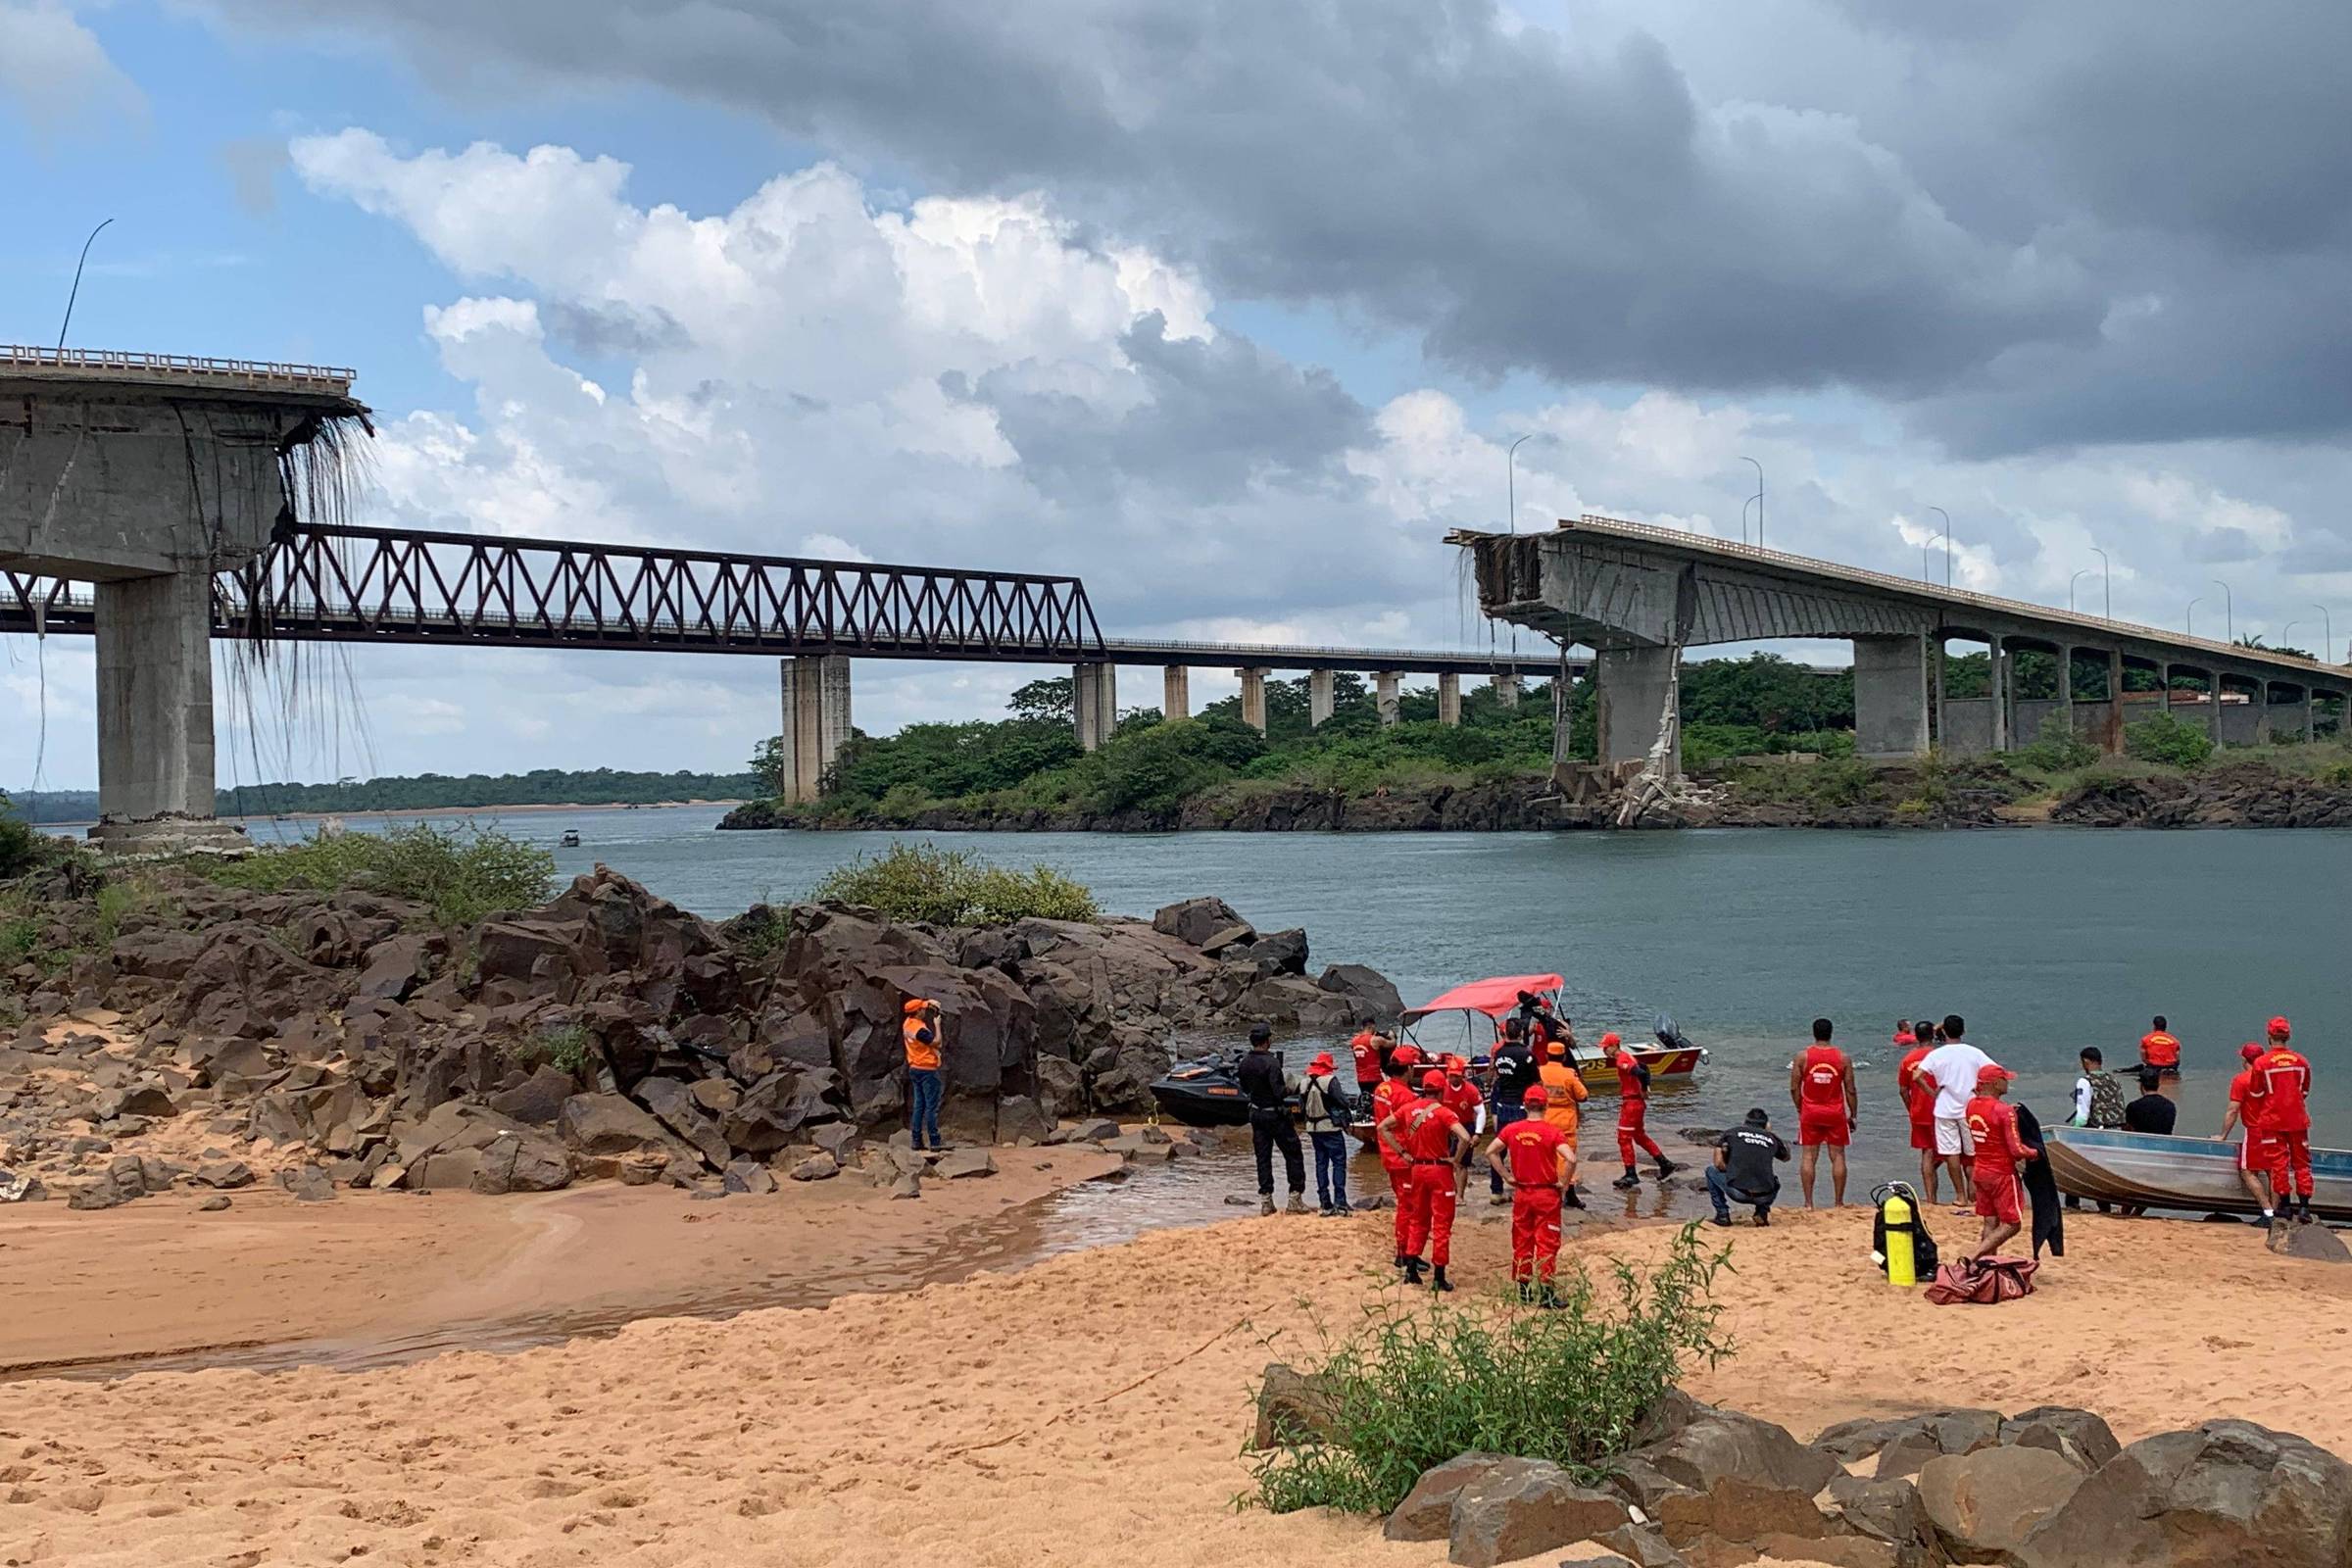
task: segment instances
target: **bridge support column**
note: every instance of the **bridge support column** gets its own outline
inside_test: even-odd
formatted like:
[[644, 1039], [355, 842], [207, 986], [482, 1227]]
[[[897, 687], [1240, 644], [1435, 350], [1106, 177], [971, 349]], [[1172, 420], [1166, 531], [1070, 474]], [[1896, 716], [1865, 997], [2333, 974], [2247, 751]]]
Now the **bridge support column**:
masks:
[[1332, 717], [1336, 707], [1335, 674], [1332, 670], [1320, 669], [1309, 672], [1308, 682], [1309, 714], [1310, 728], [1319, 728]]
[[1181, 665], [1170, 665], [1163, 668], [1163, 720], [1171, 721], [1190, 717], [1189, 679], [1189, 668]]
[[1107, 663], [1083, 663], [1073, 666], [1073, 692], [1077, 740], [1083, 752], [1092, 752], [1101, 748], [1114, 733], [1116, 721], [1115, 666]]
[[1988, 663], [1990, 684], [1991, 750], [1995, 753], [2007, 752], [2012, 747], [2012, 674], [2009, 656], [2004, 638], [1996, 636], [1990, 640]]
[[1458, 726], [1461, 722], [1461, 699], [1459, 674], [1452, 671], [1444, 671], [1438, 674], [1438, 721], [1445, 726]]
[[1400, 674], [1395, 671], [1379, 671], [1374, 674], [1376, 710], [1380, 724], [1384, 726], [1395, 726], [1400, 719]]
[[823, 782], [851, 729], [851, 662], [845, 655], [798, 656], [782, 661], [781, 682], [782, 798], [788, 804], [811, 803], [821, 795]]
[[111, 849], [145, 853], [242, 846], [243, 831], [214, 820], [216, 780], [211, 650], [211, 574], [202, 569], [95, 584], [96, 687], [101, 822], [88, 836]]
[[1496, 673], [1492, 680], [1492, 687], [1498, 707], [1505, 710], [1515, 710], [1519, 705], [1522, 694], [1522, 679], [1516, 672]]
[[1243, 721], [1263, 736], [1268, 729], [1265, 685], [1269, 671], [1262, 667], [1246, 667], [1236, 671], [1241, 680], [1241, 710]]
[[1679, 698], [1679, 651], [1671, 646], [1595, 650], [1592, 663], [1599, 760], [1604, 764], [1646, 761], [1664, 726], [1672, 726], [1672, 740], [1665, 756], [1663, 772], [1680, 773]]
[[2120, 755], [2124, 749], [2124, 721], [2125, 692], [2123, 657], [2120, 650], [2111, 650], [2107, 657], [2107, 687], [2110, 705], [2109, 713], [2100, 744], [2103, 751], [2109, 755]]
[[1853, 639], [1856, 751], [1863, 757], [1917, 757], [1929, 748], [1929, 688], [1927, 639], [1919, 635]]

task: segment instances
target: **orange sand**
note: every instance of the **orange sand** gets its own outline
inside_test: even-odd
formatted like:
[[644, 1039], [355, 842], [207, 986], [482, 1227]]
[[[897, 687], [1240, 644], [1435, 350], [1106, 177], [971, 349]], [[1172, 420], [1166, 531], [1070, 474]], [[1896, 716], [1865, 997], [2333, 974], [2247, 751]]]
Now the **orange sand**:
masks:
[[[1057, 1259], [1023, 1272], [708, 1323], [667, 1320], [509, 1357], [466, 1353], [372, 1372], [151, 1374], [100, 1386], [43, 1381], [0, 1387], [0, 1561], [103, 1568], [178, 1564], [555, 1565], [1025, 1568], [1162, 1561], [1252, 1568], [1324, 1560], [1435, 1568], [1444, 1545], [1391, 1545], [1356, 1519], [1236, 1511], [1252, 1375], [1266, 1359], [1298, 1352], [1310, 1295], [1335, 1320], [1382, 1281], [1387, 1216], [1348, 1222], [1254, 1217]], [[1875, 1279], [1866, 1257], [1868, 1218], [1851, 1211], [1730, 1233], [1738, 1271], [1720, 1284], [1741, 1353], [1692, 1389], [1807, 1433], [1841, 1417], [1941, 1404], [2086, 1403], [2105, 1412], [2126, 1440], [2212, 1415], [2241, 1415], [2352, 1449], [2352, 1358], [2340, 1353], [2352, 1271], [2271, 1258], [2252, 1228], [2081, 1219], [2073, 1257], [2046, 1270], [2041, 1294], [2009, 1306], [1935, 1308]], [[1472, 1222], [1456, 1259], [1467, 1287], [1491, 1286], [1502, 1265], [1503, 1226]], [[1655, 1258], [1670, 1231], [1601, 1235], [1576, 1250]], [[2110, 1375], [2127, 1335], [2157, 1348], [2124, 1379]]]

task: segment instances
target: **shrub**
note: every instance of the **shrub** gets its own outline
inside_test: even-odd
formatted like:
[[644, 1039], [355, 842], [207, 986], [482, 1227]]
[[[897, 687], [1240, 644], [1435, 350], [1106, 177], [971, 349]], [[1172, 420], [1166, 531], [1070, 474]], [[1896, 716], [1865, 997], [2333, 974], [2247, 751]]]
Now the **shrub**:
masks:
[[8, 797], [0, 793], [0, 879], [15, 877], [32, 869], [40, 858], [43, 847], [41, 834], [29, 823], [15, 814]]
[[929, 844], [896, 843], [879, 858], [860, 857], [829, 872], [811, 891], [812, 900], [871, 906], [888, 918], [937, 924], [996, 923], [1024, 918], [1092, 920], [1099, 910], [1089, 888], [1045, 865], [1035, 865], [1025, 872], [990, 864], [961, 850], [941, 850]]
[[545, 1062], [575, 1076], [594, 1059], [594, 1043], [588, 1031], [580, 1025], [573, 1024], [545, 1030], [514, 1052], [514, 1055], [526, 1062]]
[[2097, 761], [2101, 754], [2097, 748], [2080, 739], [2062, 715], [2054, 713], [2044, 717], [2038, 738], [2009, 754], [2018, 763], [2044, 773], [2066, 772], [2088, 766]]
[[550, 894], [555, 864], [552, 853], [492, 829], [446, 831], [422, 824], [392, 829], [381, 835], [346, 833], [261, 852], [241, 859], [205, 862], [195, 868], [222, 884], [269, 892], [301, 889], [327, 892], [354, 887], [429, 905], [437, 921], [446, 926], [467, 926], [493, 913], [525, 908], [544, 902]]
[[2214, 751], [2213, 739], [2204, 727], [2188, 724], [2168, 713], [2158, 713], [2128, 725], [2125, 740], [2127, 754], [2136, 760], [2191, 769], [2204, 765]]
[[1691, 1362], [1713, 1364], [1733, 1349], [1709, 1293], [1730, 1252], [1702, 1248], [1695, 1222], [1681, 1231], [1664, 1262], [1644, 1277], [1623, 1261], [1613, 1264], [1612, 1290], [1600, 1291], [1581, 1267], [1563, 1266], [1559, 1285], [1567, 1306], [1556, 1311], [1529, 1310], [1495, 1299], [1459, 1305], [1393, 1299], [1373, 1309], [1366, 1327], [1305, 1371], [1328, 1392], [1334, 1420], [1325, 1441], [1294, 1433], [1256, 1463], [1257, 1503], [1277, 1512], [1321, 1505], [1361, 1513], [1386, 1513], [1401, 1501], [1424, 1470], [1468, 1450], [1483, 1450], [1552, 1460], [1589, 1484]]

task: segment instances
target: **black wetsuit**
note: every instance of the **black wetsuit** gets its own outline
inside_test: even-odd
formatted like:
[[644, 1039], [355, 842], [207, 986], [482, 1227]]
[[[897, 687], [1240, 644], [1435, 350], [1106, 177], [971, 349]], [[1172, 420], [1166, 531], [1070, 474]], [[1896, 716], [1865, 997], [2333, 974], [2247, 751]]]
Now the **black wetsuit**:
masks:
[[1298, 1199], [1306, 1189], [1303, 1152], [1286, 1102], [1287, 1091], [1281, 1059], [1270, 1050], [1252, 1050], [1243, 1054], [1236, 1077], [1250, 1105], [1250, 1118], [1260, 1196], [1270, 1199], [1274, 1191], [1272, 1155], [1275, 1149], [1281, 1149], [1290, 1195]]

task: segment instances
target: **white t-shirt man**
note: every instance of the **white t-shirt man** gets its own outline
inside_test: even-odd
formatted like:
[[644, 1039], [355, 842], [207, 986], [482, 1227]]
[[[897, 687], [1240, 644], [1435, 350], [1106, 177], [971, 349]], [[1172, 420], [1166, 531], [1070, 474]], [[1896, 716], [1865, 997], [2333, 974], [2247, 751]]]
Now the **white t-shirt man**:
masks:
[[1979, 1071], [1992, 1061], [1986, 1054], [1965, 1041], [1952, 1041], [1936, 1048], [1919, 1062], [1916, 1072], [1938, 1086], [1934, 1106], [1937, 1154], [1956, 1155], [1971, 1152], [1964, 1122], [1968, 1102], [1975, 1093]]

